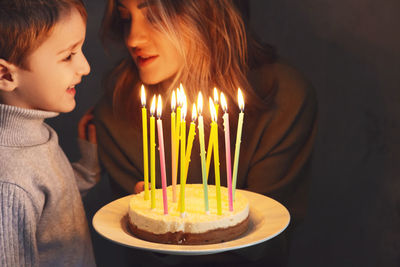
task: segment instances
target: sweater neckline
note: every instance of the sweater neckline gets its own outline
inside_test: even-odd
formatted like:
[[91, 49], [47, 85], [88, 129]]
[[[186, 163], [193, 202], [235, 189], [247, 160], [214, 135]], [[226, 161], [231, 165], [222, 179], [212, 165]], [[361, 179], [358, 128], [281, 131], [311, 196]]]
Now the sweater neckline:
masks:
[[43, 121], [48, 118], [56, 117], [59, 113], [47, 111], [28, 109], [2, 104], [0, 104], [0, 146], [18, 147], [23, 146], [31, 146], [43, 144], [49, 140], [51, 136], [50, 128]]

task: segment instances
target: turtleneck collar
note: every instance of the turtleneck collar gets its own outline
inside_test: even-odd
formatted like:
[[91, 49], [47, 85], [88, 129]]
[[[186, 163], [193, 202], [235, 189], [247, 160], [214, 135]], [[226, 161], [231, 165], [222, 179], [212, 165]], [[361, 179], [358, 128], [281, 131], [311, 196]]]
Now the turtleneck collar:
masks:
[[55, 117], [60, 113], [46, 111], [26, 109], [8, 105], [0, 104], [0, 146], [18, 147], [23, 146], [31, 146], [43, 144], [49, 140], [51, 133], [48, 127], [44, 123], [44, 119]]

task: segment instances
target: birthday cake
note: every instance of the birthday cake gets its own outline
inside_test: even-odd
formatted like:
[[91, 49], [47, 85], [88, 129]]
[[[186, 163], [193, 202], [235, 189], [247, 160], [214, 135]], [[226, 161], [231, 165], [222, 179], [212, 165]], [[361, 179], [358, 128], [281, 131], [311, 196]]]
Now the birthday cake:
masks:
[[167, 186], [168, 214], [164, 214], [164, 210], [162, 189], [156, 189], [155, 208], [151, 210], [151, 199], [144, 200], [144, 192], [132, 196], [130, 201], [128, 215], [129, 223], [129, 227], [132, 233], [139, 238], [152, 242], [172, 244], [186, 244], [190, 245], [218, 243], [231, 240], [241, 235], [247, 230], [249, 221], [249, 203], [247, 199], [244, 195], [236, 190], [235, 199], [233, 203], [233, 211], [229, 211], [228, 194], [226, 187], [221, 187], [221, 198], [222, 214], [218, 215], [217, 209], [216, 188], [214, 185], [208, 185], [208, 196], [209, 210], [207, 213], [205, 209], [204, 193], [202, 184], [187, 184], [185, 187], [185, 211], [182, 215], [180, 208], [179, 193], [180, 185], [176, 187], [178, 201], [172, 202], [172, 186]]

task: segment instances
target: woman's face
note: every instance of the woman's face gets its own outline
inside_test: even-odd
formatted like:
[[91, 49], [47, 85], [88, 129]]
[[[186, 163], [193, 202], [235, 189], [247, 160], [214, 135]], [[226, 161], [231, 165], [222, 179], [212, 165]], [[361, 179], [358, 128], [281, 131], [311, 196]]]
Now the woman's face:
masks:
[[125, 43], [139, 71], [140, 77], [143, 83], [148, 84], [156, 84], [165, 82], [173, 78], [184, 64], [184, 60], [182, 55], [178, 51], [166, 34], [160, 32], [149, 22], [146, 15], [153, 6], [147, 4], [142, 0], [119, 0], [117, 6], [121, 18], [124, 22], [125, 31], [124, 35]]

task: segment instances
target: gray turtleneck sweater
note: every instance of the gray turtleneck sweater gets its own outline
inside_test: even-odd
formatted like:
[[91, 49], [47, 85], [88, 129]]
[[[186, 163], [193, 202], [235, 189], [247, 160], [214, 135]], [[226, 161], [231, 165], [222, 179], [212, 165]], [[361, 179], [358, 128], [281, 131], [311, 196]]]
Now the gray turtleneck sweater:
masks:
[[99, 173], [99, 168], [97, 160], [97, 146], [79, 139], [83, 159], [71, 165], [59, 145], [56, 132], [44, 122], [44, 119], [55, 117], [59, 113], [24, 109], [0, 104], [0, 266], [94, 266], [95, 264], [88, 226], [80, 194], [88, 190], [98, 181]]

